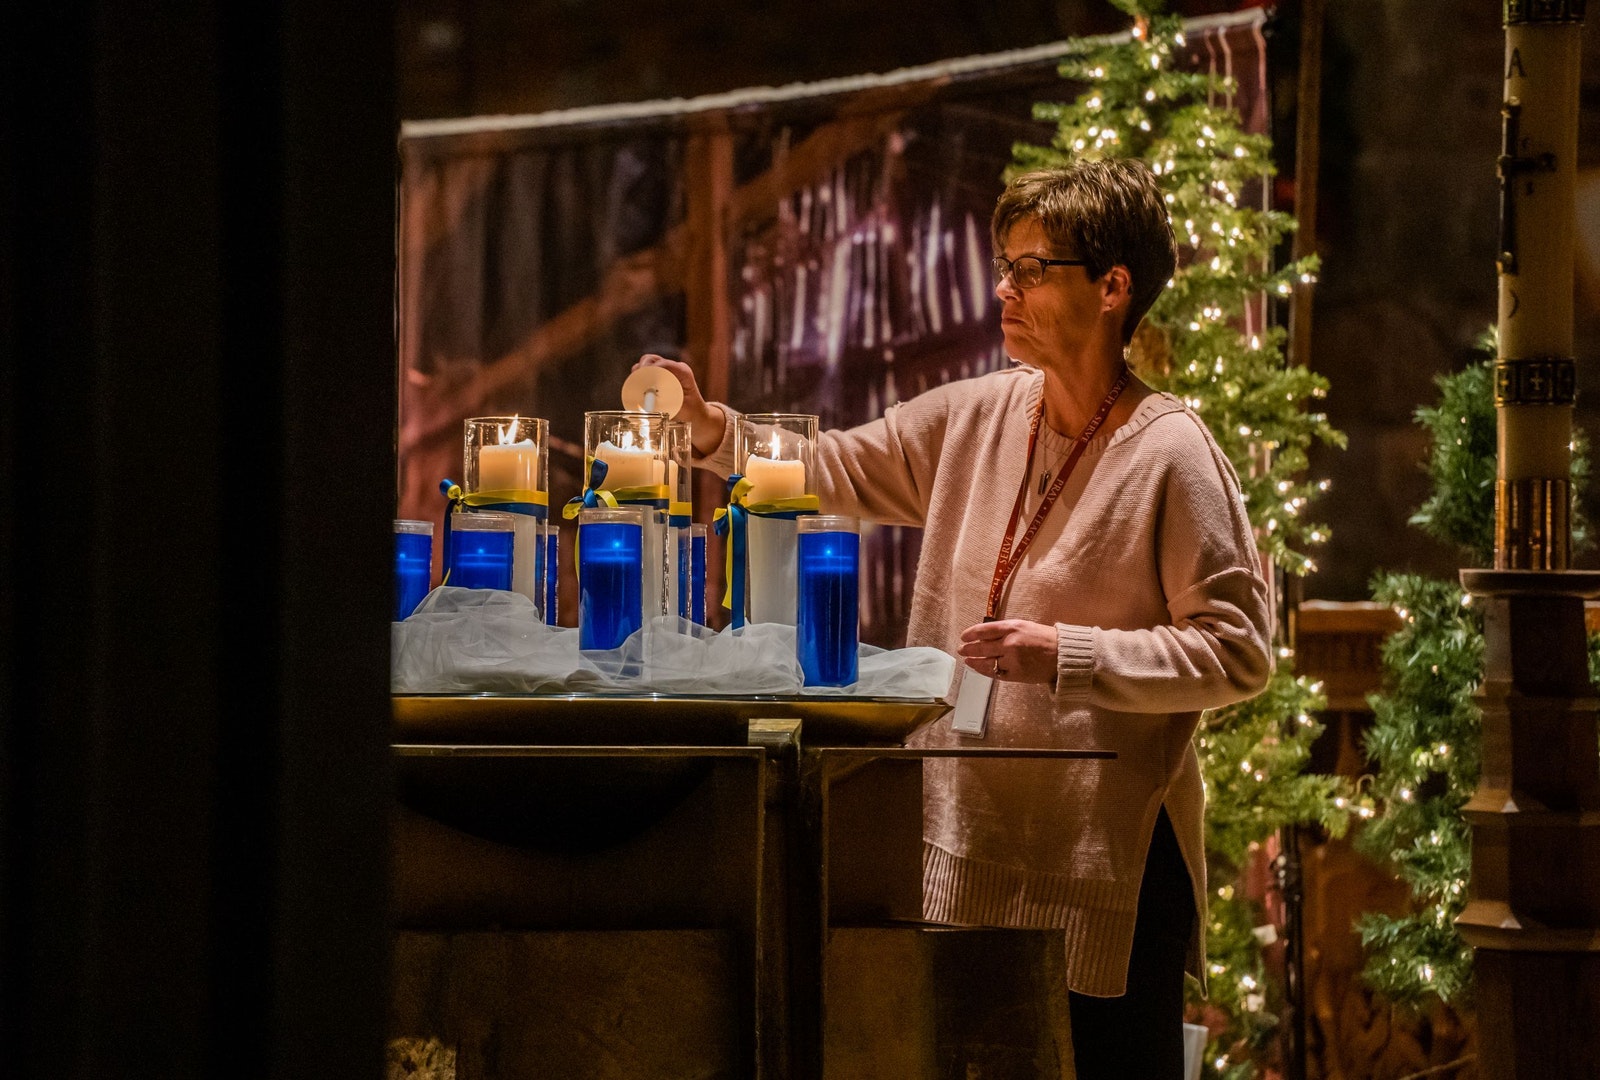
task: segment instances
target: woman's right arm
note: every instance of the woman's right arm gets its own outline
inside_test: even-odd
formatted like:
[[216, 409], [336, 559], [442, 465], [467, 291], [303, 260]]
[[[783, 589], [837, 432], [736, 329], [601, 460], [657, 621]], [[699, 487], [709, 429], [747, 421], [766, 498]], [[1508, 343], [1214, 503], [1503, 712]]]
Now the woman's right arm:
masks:
[[[882, 418], [848, 430], [822, 432], [817, 442], [813, 481], [823, 512], [845, 514], [884, 524], [923, 526], [945, 429], [947, 395], [935, 390], [903, 404], [890, 407]], [[737, 414], [726, 406], [704, 400], [690, 368], [684, 363], [652, 355], [642, 358], [639, 364], [666, 367], [684, 386], [684, 404], [677, 417], [691, 424], [695, 465], [726, 476], [738, 468], [733, 456], [733, 432]]]
[[817, 489], [823, 513], [845, 514], [884, 524], [923, 527], [946, 428], [946, 395], [934, 390], [913, 400], [889, 407], [881, 418], [848, 430], [822, 432], [816, 447]]

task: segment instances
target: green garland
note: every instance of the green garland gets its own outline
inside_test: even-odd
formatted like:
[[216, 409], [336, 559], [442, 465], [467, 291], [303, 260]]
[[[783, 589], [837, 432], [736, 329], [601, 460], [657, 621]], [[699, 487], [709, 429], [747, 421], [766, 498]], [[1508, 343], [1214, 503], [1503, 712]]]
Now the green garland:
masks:
[[[1484, 647], [1481, 613], [1456, 581], [1387, 573], [1373, 581], [1374, 598], [1395, 607], [1403, 623], [1383, 647], [1385, 693], [1368, 698], [1375, 715], [1364, 745], [1375, 766], [1371, 790], [1380, 810], [1358, 837], [1357, 848], [1394, 868], [1413, 893], [1413, 911], [1399, 916], [1368, 914], [1357, 924], [1368, 954], [1366, 979], [1393, 1001], [1412, 1005], [1463, 1002], [1471, 995], [1471, 953], [1453, 924], [1466, 902], [1470, 867], [1470, 836], [1460, 810], [1477, 786], [1480, 766], [1480, 712], [1473, 696], [1481, 679]], [[1484, 359], [1439, 380], [1440, 404], [1416, 410], [1417, 419], [1429, 432], [1432, 445], [1428, 468], [1434, 491], [1411, 520], [1434, 538], [1457, 547], [1470, 566], [1492, 565], [1497, 422], [1493, 400], [1493, 359], [1498, 343], [1492, 331], [1478, 343]], [[1572, 475], [1575, 497], [1588, 478], [1586, 440], [1575, 432]], [[1589, 530], [1574, 498], [1573, 546], [1583, 547]], [[1599, 668], [1600, 639], [1590, 640], [1591, 673]]]
[[[1309, 402], [1326, 396], [1327, 382], [1302, 366], [1286, 364], [1279, 327], [1244, 333], [1246, 306], [1290, 294], [1297, 283], [1314, 281], [1315, 258], [1273, 268], [1273, 254], [1295, 223], [1288, 215], [1260, 209], [1252, 194], [1273, 173], [1270, 138], [1245, 133], [1235, 112], [1218, 104], [1234, 89], [1226, 80], [1178, 70], [1176, 60], [1185, 43], [1180, 19], [1161, 14], [1160, 0], [1110, 0], [1136, 20], [1130, 41], [1110, 45], [1083, 41], [1061, 65], [1062, 76], [1086, 87], [1072, 103], [1036, 105], [1034, 115], [1057, 125], [1051, 146], [1016, 145], [1011, 175], [1080, 158], [1135, 157], [1149, 164], [1163, 185], [1180, 245], [1180, 267], [1134, 340], [1135, 362], [1145, 379], [1179, 397], [1203, 418], [1240, 476], [1249, 512], [1264, 550], [1289, 573], [1302, 574], [1316, 568], [1306, 548], [1325, 542], [1329, 531], [1304, 513], [1320, 489], [1302, 476], [1314, 440], [1341, 447], [1345, 440]], [[1281, 649], [1279, 667], [1264, 694], [1205, 716], [1196, 740], [1207, 790], [1207, 862], [1211, 895], [1207, 941], [1209, 997], [1203, 1011], [1214, 1032], [1206, 1053], [1205, 1075], [1231, 1078], [1257, 1075], [1275, 1034], [1282, 990], [1267, 979], [1262, 947], [1274, 937], [1263, 909], [1238, 887], [1242, 867], [1282, 827], [1310, 821], [1340, 833], [1356, 807], [1342, 780], [1302, 772], [1320, 727], [1312, 717], [1325, 705], [1318, 686], [1292, 674], [1288, 650]]]
[[1401, 916], [1366, 914], [1357, 926], [1368, 954], [1366, 978], [1393, 1001], [1417, 1004], [1431, 994], [1450, 1002], [1469, 986], [1471, 954], [1452, 924], [1465, 903], [1471, 849], [1461, 809], [1478, 782], [1480, 714], [1472, 695], [1481, 676], [1483, 649], [1482, 617], [1456, 582], [1392, 573], [1375, 582], [1375, 598], [1396, 608], [1403, 626], [1383, 644], [1386, 695], [1370, 697], [1375, 717], [1364, 744], [1376, 767], [1371, 788], [1381, 810], [1357, 837], [1358, 849], [1393, 866], [1414, 896], [1417, 910]]

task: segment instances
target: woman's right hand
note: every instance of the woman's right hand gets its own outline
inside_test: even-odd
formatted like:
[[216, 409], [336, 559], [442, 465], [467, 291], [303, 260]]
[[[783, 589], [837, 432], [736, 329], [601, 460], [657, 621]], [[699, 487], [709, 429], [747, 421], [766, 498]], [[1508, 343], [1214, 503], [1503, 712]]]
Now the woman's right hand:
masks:
[[721, 407], [707, 402], [702, 395], [693, 372], [688, 364], [655, 354], [645, 354], [635, 365], [635, 369], [643, 367], [661, 367], [673, 374], [683, 388], [683, 404], [675, 419], [691, 424], [691, 440], [698, 456], [707, 456], [716, 450], [723, 441], [726, 417]]

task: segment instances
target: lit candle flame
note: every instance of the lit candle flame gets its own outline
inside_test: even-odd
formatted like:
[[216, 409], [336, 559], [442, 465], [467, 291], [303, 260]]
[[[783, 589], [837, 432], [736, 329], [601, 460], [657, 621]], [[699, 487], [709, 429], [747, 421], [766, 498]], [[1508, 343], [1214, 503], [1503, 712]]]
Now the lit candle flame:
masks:
[[775, 460], [779, 460], [780, 448], [780, 443], [778, 434], [774, 432], [770, 440], [770, 457]]
[[499, 426], [498, 431], [498, 441], [500, 445], [510, 445], [516, 442], [515, 433], [518, 421], [518, 416], [513, 416], [509, 423]]

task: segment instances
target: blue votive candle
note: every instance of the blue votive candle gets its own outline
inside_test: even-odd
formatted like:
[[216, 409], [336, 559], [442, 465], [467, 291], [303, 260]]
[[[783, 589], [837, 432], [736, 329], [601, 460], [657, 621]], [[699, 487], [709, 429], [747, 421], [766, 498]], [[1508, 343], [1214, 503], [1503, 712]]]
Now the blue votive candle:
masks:
[[619, 648], [642, 624], [643, 603], [642, 584], [643, 515], [640, 510], [592, 509], [581, 512], [579, 530], [579, 646], [585, 650], [607, 650]]
[[676, 569], [678, 609], [676, 615], [681, 618], [692, 618], [692, 594], [690, 568], [692, 559], [691, 542], [691, 533], [688, 527], [672, 529]]
[[813, 515], [800, 518], [798, 532], [797, 650], [806, 686], [845, 686], [858, 681], [859, 538], [855, 519], [831, 515]]
[[511, 590], [512, 578], [515, 533], [512, 514], [478, 512], [456, 514], [452, 520], [447, 585], [461, 588]]
[[559, 526], [553, 522], [547, 526], [546, 540], [545, 583], [545, 600], [544, 613], [546, 625], [558, 626], [558, 606], [560, 571], [559, 550]]
[[394, 520], [395, 545], [394, 566], [394, 606], [393, 619], [397, 621], [408, 618], [429, 591], [432, 571], [432, 521]]
[[707, 625], [706, 595], [706, 560], [707, 528], [706, 524], [696, 524], [691, 527], [690, 576], [690, 586], [691, 594], [689, 618], [701, 625]]

